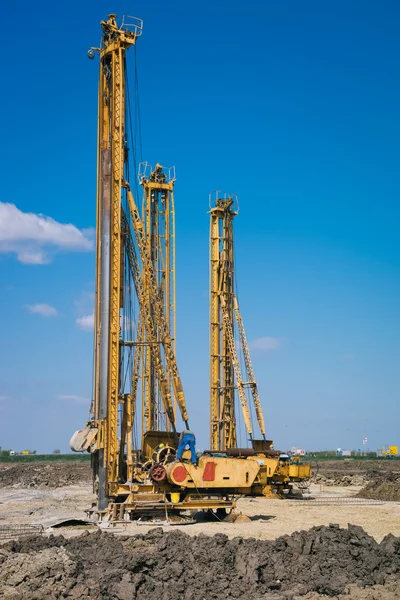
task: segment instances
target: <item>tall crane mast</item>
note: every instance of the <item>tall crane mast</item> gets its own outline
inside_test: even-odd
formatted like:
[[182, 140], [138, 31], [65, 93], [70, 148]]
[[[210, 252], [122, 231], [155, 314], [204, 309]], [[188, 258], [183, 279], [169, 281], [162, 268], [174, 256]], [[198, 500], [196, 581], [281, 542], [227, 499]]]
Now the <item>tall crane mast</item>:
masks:
[[[176, 319], [175, 244], [175, 215], [174, 198], [175, 168], [163, 169], [158, 163], [154, 169], [147, 163], [140, 164], [139, 178], [143, 191], [142, 211], [145, 235], [147, 239], [148, 248], [157, 280], [160, 298], [164, 306], [164, 312], [172, 348], [176, 353]], [[154, 366], [150, 346], [142, 345], [141, 351], [142, 411], [142, 431], [170, 429], [171, 425], [162, 405], [160, 389]], [[147, 305], [147, 310], [151, 312], [150, 292], [146, 289]], [[169, 389], [171, 386], [171, 381], [168, 373], [167, 377]]]
[[[210, 254], [211, 263], [210, 274], [211, 299], [210, 304], [210, 371], [211, 375], [210, 388], [210, 441], [212, 450], [223, 450], [236, 446], [235, 388], [233, 363], [227, 337], [225, 333], [225, 323], [233, 329], [234, 258], [233, 247], [233, 230], [232, 225], [236, 212], [232, 210], [233, 198], [217, 198], [215, 204], [210, 213], [210, 239], [211, 243]], [[221, 297], [224, 297], [226, 317], [225, 322], [222, 313]]]
[[99, 426], [102, 443], [98, 453], [99, 509], [105, 509], [108, 502], [108, 482], [116, 482], [118, 473], [118, 421], [120, 326], [122, 301], [121, 288], [121, 204], [126, 157], [125, 148], [126, 51], [135, 44], [142, 31], [142, 22], [137, 20], [121, 28], [117, 24], [115, 15], [111, 13], [107, 21], [101, 21], [102, 43], [99, 50], [100, 58], [98, 117], [98, 164], [97, 187], [96, 290], [95, 317], [95, 362], [94, 417]]
[[[162, 166], [158, 165], [148, 178], [142, 177], [145, 210], [149, 213], [143, 221], [127, 180], [128, 150], [126, 132], [126, 51], [135, 44], [142, 31], [142, 21], [132, 18], [118, 27], [115, 15], [110, 15], [107, 21], [102, 21], [102, 44], [99, 50], [100, 66], [98, 140], [96, 305], [95, 310], [95, 372], [93, 420], [97, 430], [97, 448], [95, 467], [98, 478], [98, 503], [100, 511], [106, 508], [109, 497], [115, 494], [126, 473], [131, 474], [133, 462], [131, 437], [139, 382], [141, 376], [145, 399], [142, 413], [150, 416], [146, 428], [152, 429], [160, 425], [161, 403], [164, 416], [169, 428], [176, 431], [173, 397], [179, 406], [183, 420], [188, 423], [184, 394], [175, 357], [174, 343], [171, 337], [171, 325], [175, 321], [170, 309], [175, 303], [171, 278], [173, 249], [155, 256], [163, 234], [163, 246], [172, 244], [170, 222], [173, 210], [173, 181], [165, 182]], [[126, 278], [132, 278], [137, 294], [140, 312], [136, 340], [124, 339], [121, 326], [122, 311], [124, 307]], [[151, 215], [157, 196], [157, 207], [164, 201], [168, 204], [167, 224], [168, 234], [153, 230], [161, 218]], [[131, 389], [125, 392], [126, 384], [122, 373], [125, 348], [133, 348], [135, 356], [133, 361]], [[156, 386], [159, 391], [158, 414], [153, 405]], [[128, 260], [129, 272], [124, 269], [125, 256]], [[167, 266], [162, 264], [167, 254]], [[144, 370], [140, 374], [140, 364]]]
[[[224, 450], [235, 447], [237, 443], [237, 417], [235, 410], [235, 392], [237, 388], [246, 430], [251, 441], [253, 441], [253, 430], [246, 389], [250, 389], [256, 415], [262, 437], [265, 441], [265, 424], [244, 327], [234, 289], [234, 248], [233, 221], [238, 212], [234, 210], [235, 198], [217, 193], [214, 206], [210, 209], [210, 295], [210, 420], [211, 424], [210, 441], [212, 450]], [[243, 379], [235, 336], [235, 323], [239, 333], [239, 339], [244, 358], [246, 379]]]

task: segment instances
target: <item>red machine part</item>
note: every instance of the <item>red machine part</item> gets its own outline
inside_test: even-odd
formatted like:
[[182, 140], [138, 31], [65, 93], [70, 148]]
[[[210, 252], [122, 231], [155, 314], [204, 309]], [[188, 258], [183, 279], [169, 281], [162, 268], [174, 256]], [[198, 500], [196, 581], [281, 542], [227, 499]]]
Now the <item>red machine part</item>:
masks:
[[157, 464], [154, 464], [150, 470], [150, 476], [152, 480], [158, 483], [163, 481], [165, 480], [167, 475], [164, 466], [160, 464], [156, 463]]
[[215, 475], [216, 463], [211, 461], [210, 461], [206, 463], [203, 474], [203, 481], [214, 481], [215, 479]]
[[174, 468], [172, 472], [172, 476], [176, 482], [180, 483], [184, 481], [188, 475], [186, 470], [182, 465], [178, 465], [178, 466]]

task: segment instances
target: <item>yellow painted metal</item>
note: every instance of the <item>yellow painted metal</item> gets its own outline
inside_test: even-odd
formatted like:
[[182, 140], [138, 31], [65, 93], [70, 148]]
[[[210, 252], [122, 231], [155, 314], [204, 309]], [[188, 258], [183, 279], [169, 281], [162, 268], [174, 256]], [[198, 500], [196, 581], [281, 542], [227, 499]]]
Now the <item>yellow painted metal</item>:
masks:
[[306, 464], [290, 464], [288, 468], [289, 468], [289, 472], [288, 474], [291, 479], [295, 480], [306, 479], [310, 477], [311, 475], [311, 466]]
[[395, 456], [399, 454], [399, 447], [396, 445], [387, 445], [382, 447], [382, 455], [387, 456]]
[[[160, 345], [157, 339], [157, 329], [151, 312], [148, 308], [147, 299], [140, 267], [135, 248], [130, 232], [128, 221], [124, 217], [123, 222], [124, 242], [131, 273], [133, 278], [141, 316], [141, 327], [140, 331], [141, 339], [146, 341], [150, 348], [155, 371], [159, 383], [161, 395], [165, 411], [174, 429], [175, 429], [175, 419], [171, 394], [169, 389]], [[128, 199], [132, 210], [137, 210], [131, 193], [129, 190]], [[135, 353], [134, 371], [138, 368], [140, 353]], [[139, 376], [134, 372], [135, 380]], [[137, 393], [137, 382], [134, 389]], [[143, 248], [144, 242], [141, 243]]]
[[[233, 330], [233, 272], [234, 268], [233, 259], [233, 232], [232, 227], [233, 219], [236, 214], [232, 209], [233, 199], [217, 199], [216, 204], [210, 211], [210, 284], [211, 291], [210, 310], [210, 444], [212, 450], [224, 450], [236, 446], [235, 392], [234, 369], [229, 343], [226, 334], [226, 325], [229, 321]], [[222, 312], [221, 297], [225, 299], [225, 312], [229, 315], [224, 319]]]
[[245, 426], [248, 434], [251, 440], [253, 434], [250, 413], [246, 395], [245, 386], [242, 377], [239, 359], [235, 343], [234, 332], [231, 320], [231, 315], [227, 306], [224, 294], [220, 292], [220, 300], [224, 326], [224, 333], [227, 345], [229, 349], [236, 380], [237, 387], [241, 404]]
[[110, 276], [109, 299], [109, 324], [103, 323], [103, 328], [107, 327], [109, 332], [107, 410], [107, 417], [104, 423], [102, 446], [104, 450], [104, 465], [106, 469], [107, 486], [116, 481], [118, 474], [118, 461], [119, 453], [118, 430], [119, 355], [121, 288], [121, 204], [125, 157], [125, 79], [124, 75], [126, 50], [137, 42], [137, 33], [135, 29], [129, 31], [118, 27], [115, 15], [110, 15], [108, 20], [101, 23], [103, 32], [100, 60], [98, 140], [97, 215], [96, 260], [95, 349], [94, 421], [100, 421], [100, 353], [101, 319], [100, 292], [102, 276], [102, 254], [104, 250], [101, 237], [102, 205], [105, 185], [110, 185]]
[[[144, 162], [144, 168], [151, 171], [142, 175], [140, 183], [143, 189], [142, 216], [144, 227], [144, 233], [157, 281], [159, 295], [163, 304], [167, 330], [171, 341], [172, 350], [176, 353], [176, 303], [175, 264], [175, 215], [173, 190], [176, 178], [168, 178], [161, 165], [157, 164], [154, 170]], [[169, 418], [162, 407], [160, 386], [153, 362], [151, 347], [147, 345], [140, 348], [142, 355], [142, 411], [143, 417], [142, 436], [148, 430], [171, 429]], [[146, 288], [146, 281], [144, 280], [145, 288], [144, 292], [147, 300], [147, 311], [151, 313], [151, 303], [150, 290]], [[166, 377], [166, 382], [171, 394], [171, 376], [167, 370]], [[156, 325], [156, 340], [161, 336]]]
[[[265, 424], [244, 327], [237, 299], [234, 293], [233, 219], [238, 213], [233, 209], [234, 201], [231, 197], [217, 197], [215, 205], [211, 210], [210, 240], [211, 246], [210, 250], [211, 258], [210, 281], [211, 296], [210, 303], [210, 395], [211, 431], [210, 438], [211, 448], [222, 450], [236, 446], [236, 418], [234, 404], [234, 392], [237, 387], [246, 430], [251, 440], [254, 436], [246, 393], [246, 389], [250, 389], [257, 419], [263, 439], [265, 440]], [[234, 335], [235, 321], [238, 329], [241, 347], [243, 351], [246, 379], [243, 378]]]
[[[148, 311], [144, 311], [147, 317], [146, 323], [150, 321], [152, 317], [158, 333], [160, 341], [164, 351], [166, 366], [171, 376], [173, 393], [181, 413], [182, 419], [188, 428], [188, 416], [185, 397], [172, 342], [165, 317], [163, 303], [160, 299], [156, 276], [146, 240], [143, 223], [140, 217], [138, 209], [129, 185], [125, 182], [127, 190], [127, 197], [131, 220], [141, 260], [143, 277], [145, 281], [146, 289], [148, 289], [152, 312], [152, 316]], [[169, 405], [167, 412], [171, 425], [174, 421], [174, 416]], [[154, 342], [150, 347], [155, 347]]]
[[263, 439], [265, 439], [265, 423], [261, 404], [258, 393], [258, 389], [253, 370], [251, 358], [241, 314], [236, 296], [234, 295], [233, 302], [234, 300], [234, 311], [239, 333], [239, 336], [243, 353], [247, 378], [246, 384], [251, 390], [257, 419]]
[[176, 446], [177, 441], [177, 437], [175, 433], [167, 431], [147, 431], [144, 436], [143, 447], [143, 451], [146, 457], [152, 457], [156, 449], [160, 444], [164, 444], [164, 446], [172, 447]]
[[[94, 471], [98, 478], [98, 514], [123, 519], [125, 510], [130, 516], [137, 510], [159, 510], [180, 498], [175, 507], [211, 508], [233, 506], [232, 495], [264, 490], [273, 485], [284, 487], [290, 478], [276, 460], [258, 452], [248, 459], [205, 455], [200, 457], [198, 466], [177, 462], [190, 473], [184, 482], [173, 481], [173, 467], [162, 452], [173, 452], [177, 444], [174, 401], [178, 406], [182, 419], [189, 428], [185, 397], [176, 359], [175, 344], [175, 258], [174, 179], [165, 179], [161, 165], [141, 180], [144, 193], [142, 216], [126, 179], [128, 150], [125, 133], [125, 52], [136, 43], [137, 30], [117, 26], [114, 14], [108, 20], [102, 23], [103, 35], [100, 56], [97, 207], [94, 398], [92, 419], [84, 430], [74, 435], [75, 447], [92, 451]], [[233, 229], [234, 212], [231, 198], [219, 199], [211, 212], [211, 365], [212, 375], [211, 398], [211, 420], [212, 450], [224, 450], [236, 446], [235, 391], [235, 373], [247, 429], [251, 435], [251, 422], [244, 389], [250, 382], [243, 382], [234, 339], [234, 320], [239, 312], [234, 296]], [[135, 406], [140, 384], [152, 377], [156, 383], [149, 393], [145, 392], [142, 414], [143, 435], [141, 448], [133, 444], [134, 423], [140, 418]], [[138, 304], [139, 310], [135, 335], [127, 339], [125, 323], [121, 328], [121, 317]], [[211, 461], [216, 463], [215, 477], [210, 475], [208, 466]], [[154, 402], [154, 386], [158, 391], [162, 404]], [[104, 223], [110, 215], [109, 241]], [[161, 424], [165, 424], [165, 430], [155, 430]], [[155, 460], [158, 471], [151, 472]], [[203, 488], [200, 499], [196, 488]], [[254, 373], [250, 383], [254, 386]]]
[[[256, 460], [210, 456], [202, 456], [199, 460], [199, 465], [197, 466], [190, 463], [173, 463], [167, 466], [167, 473], [168, 481], [172, 484], [178, 485], [185, 489], [212, 490], [216, 488], [245, 489], [249, 493], [254, 482], [259, 472], [260, 466]], [[205, 475], [207, 467], [210, 463], [213, 468], [213, 472], [211, 478]], [[184, 479], [176, 477], [177, 472], [185, 475]]]

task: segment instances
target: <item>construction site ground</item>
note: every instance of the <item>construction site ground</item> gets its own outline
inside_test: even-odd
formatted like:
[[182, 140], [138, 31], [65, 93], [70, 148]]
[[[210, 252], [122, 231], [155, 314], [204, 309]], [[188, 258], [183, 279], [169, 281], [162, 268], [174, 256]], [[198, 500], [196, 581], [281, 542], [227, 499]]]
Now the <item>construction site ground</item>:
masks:
[[[96, 526], [76, 522], [86, 518], [85, 510], [95, 501], [91, 488], [89, 463], [17, 463], [0, 465], [0, 534], [7, 526], [42, 525], [45, 532], [39, 537], [25, 540], [22, 546], [12, 546], [12, 542], [3, 539], [0, 549], [0, 595], [11, 600], [22, 598], [114, 598], [118, 600], [152, 597], [150, 581], [144, 574], [151, 572], [158, 560], [152, 553], [160, 543], [164, 549], [163, 568], [167, 568], [170, 560], [176, 575], [152, 576], [157, 596], [166, 600], [241, 597], [243, 581], [250, 577], [247, 598], [294, 598], [347, 597], [391, 600], [400, 596], [400, 461], [320, 461], [310, 488], [303, 493], [306, 500], [250, 498], [239, 498], [237, 511], [248, 517], [235, 523], [199, 520], [191, 525], [165, 525], [162, 529], [143, 524], [131, 524], [102, 532], [100, 539]], [[204, 547], [216, 563], [215, 548], [232, 545], [231, 554], [238, 543], [248, 545], [248, 557], [268, 553], [275, 569], [271, 582], [265, 574], [260, 579], [263, 566], [254, 567], [259, 575], [250, 575], [251, 565], [240, 563], [244, 573], [238, 575], [236, 565], [229, 578], [238, 582], [221, 590], [206, 580], [193, 596], [185, 589], [179, 587], [186, 576], [181, 568], [186, 559], [185, 546], [193, 553], [193, 545]], [[122, 553], [118, 561], [120, 576], [127, 584], [117, 587], [117, 576], [111, 577], [99, 587], [99, 581], [90, 588], [79, 588], [78, 543], [87, 549], [100, 541], [105, 549], [110, 543], [108, 564], [103, 565], [106, 572], [114, 570], [112, 552]], [[143, 577], [139, 580], [128, 567], [121, 567], [135, 551], [136, 545], [146, 549], [153, 557], [141, 571]], [[276, 565], [289, 551], [292, 563], [303, 565], [301, 572], [310, 567], [310, 584], [293, 568], [290, 577]], [[307, 562], [311, 555], [319, 556], [322, 551], [318, 577], [311, 577], [313, 569]], [[322, 549], [334, 543], [333, 549], [342, 548], [336, 562], [323, 554]], [[170, 538], [174, 540], [184, 555], [167, 557]], [[354, 559], [359, 567], [353, 571], [341, 558], [348, 550], [350, 563]], [[56, 594], [52, 577], [67, 587]], [[44, 580], [42, 560], [58, 567], [48, 569]], [[54, 528], [58, 523], [68, 519], [76, 524]], [[327, 581], [338, 576], [337, 582], [330, 589]], [[349, 533], [348, 524], [361, 527]], [[118, 538], [119, 550], [111, 549]], [[212, 536], [212, 542], [204, 542], [205, 536]], [[19, 581], [18, 573], [25, 573], [23, 581]], [[372, 563], [367, 566], [367, 553]], [[88, 564], [84, 569], [95, 569]], [[109, 536], [111, 530], [117, 537]]]

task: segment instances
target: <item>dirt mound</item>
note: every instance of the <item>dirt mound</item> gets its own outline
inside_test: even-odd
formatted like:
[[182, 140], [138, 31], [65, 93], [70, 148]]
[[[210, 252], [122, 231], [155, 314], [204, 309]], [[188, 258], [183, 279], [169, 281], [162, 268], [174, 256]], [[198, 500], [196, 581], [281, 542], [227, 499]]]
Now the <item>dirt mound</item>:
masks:
[[[393, 582], [388, 584], [372, 586], [371, 588], [363, 588], [352, 585], [348, 586], [343, 594], [333, 597], [334, 599], [341, 600], [398, 600], [400, 597], [400, 582]], [[294, 596], [292, 600], [319, 600], [326, 599], [328, 596], [315, 593], [311, 593], [304, 596]]]
[[376, 471], [371, 471], [367, 476], [368, 482], [358, 494], [360, 497], [372, 499], [378, 499], [386, 501], [400, 501], [400, 472], [383, 473]]
[[354, 475], [359, 474], [364, 475], [372, 471], [386, 472], [399, 471], [400, 469], [400, 461], [396, 459], [378, 459], [374, 460], [351, 458], [347, 458], [339, 460], [311, 460], [310, 462], [319, 473], [328, 476], [332, 473], [337, 473], [343, 475]]
[[349, 525], [348, 529], [340, 529], [337, 525], [315, 527], [307, 532], [299, 532], [270, 541], [238, 538], [230, 540], [224, 535], [190, 537], [177, 530], [165, 533], [160, 528], [143, 535], [130, 537], [98, 532], [68, 539], [51, 536], [47, 538], [35, 537], [6, 544], [0, 551], [0, 596], [12, 600], [56, 599], [61, 598], [88, 600], [106, 598], [110, 600], [221, 600], [244, 597], [248, 600], [273, 599], [289, 600], [307, 594], [309, 599], [318, 598], [315, 593], [335, 597], [343, 593], [348, 597], [369, 598], [384, 598], [384, 595], [348, 595], [349, 585], [355, 585], [358, 590], [367, 586], [390, 584], [395, 587], [400, 581], [400, 538], [389, 535], [379, 544], [360, 527]]
[[317, 473], [312, 477], [312, 481], [321, 485], [328, 486], [339, 486], [343, 487], [352, 486], [362, 486], [365, 482], [365, 476], [362, 474], [344, 474], [340, 472], [330, 472], [327, 474], [321, 473]]
[[0, 486], [7, 487], [19, 487], [28, 488], [32, 487], [45, 488], [55, 488], [87, 482], [91, 481], [91, 469], [89, 463], [72, 463], [68, 462], [52, 463], [20, 463], [11, 465], [7, 464], [0, 465]]

